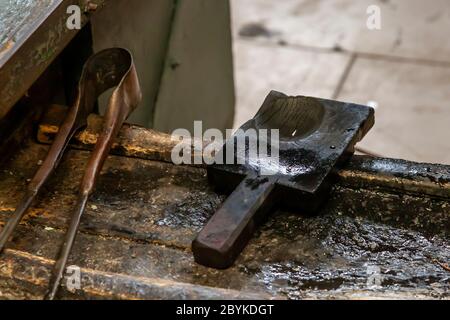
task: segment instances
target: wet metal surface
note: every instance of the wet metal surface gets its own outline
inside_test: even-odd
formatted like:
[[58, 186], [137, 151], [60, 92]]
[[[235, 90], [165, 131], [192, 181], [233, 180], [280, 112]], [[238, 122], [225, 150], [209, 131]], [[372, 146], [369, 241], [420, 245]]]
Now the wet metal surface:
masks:
[[450, 171], [449, 166], [434, 164], [424, 164], [423, 166], [419, 167], [412, 162], [409, 163], [399, 159], [374, 159], [371, 161], [365, 161], [363, 164], [360, 160], [361, 168], [370, 173], [376, 173], [377, 175], [384, 174], [393, 178], [402, 179], [413, 179], [421, 183], [432, 183], [440, 185], [444, 188], [450, 184]]
[[[398, 193], [386, 187], [376, 190], [361, 183], [353, 187], [356, 177], [342, 177], [332, 192], [330, 201], [317, 217], [308, 217], [295, 212], [274, 213], [256, 234], [232, 268], [222, 271], [205, 268], [195, 263], [189, 246], [199, 230], [220, 205], [225, 197], [215, 193], [208, 183], [205, 170], [200, 168], [180, 167], [160, 162], [111, 156], [106, 162], [96, 190], [82, 220], [79, 233], [69, 263], [82, 267], [83, 273], [93, 278], [84, 280], [81, 290], [72, 294], [63, 289], [60, 298], [163, 298], [236, 297], [245, 298], [257, 294], [266, 297], [291, 298], [355, 298], [450, 298], [450, 273], [440, 266], [450, 261], [450, 198]], [[51, 267], [61, 242], [77, 193], [77, 185], [89, 156], [88, 152], [71, 150], [66, 156], [45, 190], [32, 207], [0, 261], [0, 296], [4, 298], [21, 297], [43, 298]], [[0, 170], [0, 226], [11, 215], [30, 177], [47, 150], [46, 146], [31, 143]], [[360, 172], [359, 181], [364, 183], [362, 166], [370, 166], [371, 159], [355, 158], [349, 165], [348, 172]], [[27, 266], [47, 266], [36, 276]], [[449, 168], [444, 166], [431, 167], [430, 175]]]
[[[273, 292], [282, 293], [292, 298], [347, 294], [360, 291], [367, 291], [375, 295], [399, 292], [414, 294], [424, 290], [434, 297], [447, 297], [450, 283], [450, 273], [435, 262], [450, 261], [450, 244], [447, 239], [436, 236], [426, 238], [419, 232], [395, 228], [371, 221], [363, 217], [353, 219], [343, 215], [326, 215], [313, 218], [300, 219], [288, 214], [279, 214], [276, 219], [272, 220], [265, 226], [261, 236], [267, 239], [268, 245], [260, 248], [261, 252], [270, 252], [275, 261], [258, 266], [254, 264], [248, 269]], [[284, 226], [290, 230], [277, 236], [273, 234], [282, 231]], [[276, 239], [274, 244], [268, 240], [272, 235]]]

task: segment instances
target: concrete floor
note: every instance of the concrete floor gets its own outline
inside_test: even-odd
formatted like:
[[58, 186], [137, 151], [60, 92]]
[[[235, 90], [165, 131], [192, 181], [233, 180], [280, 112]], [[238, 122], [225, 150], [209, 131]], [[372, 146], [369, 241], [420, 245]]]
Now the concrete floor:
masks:
[[[239, 126], [255, 114], [267, 93], [272, 89], [293, 95], [308, 95], [376, 106], [376, 125], [359, 146], [382, 156], [407, 159], [415, 161], [450, 164], [450, 1], [446, 0], [284, 0], [231, 0], [233, 16], [233, 25], [237, 103], [235, 126]], [[381, 10], [381, 30], [368, 30], [366, 23], [368, 19], [367, 8], [376, 4]]]

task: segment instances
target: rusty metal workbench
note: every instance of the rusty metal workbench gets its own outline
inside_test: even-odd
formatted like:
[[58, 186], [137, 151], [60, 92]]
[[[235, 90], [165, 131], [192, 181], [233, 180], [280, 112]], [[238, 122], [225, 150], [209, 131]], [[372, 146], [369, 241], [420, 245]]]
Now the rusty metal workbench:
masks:
[[[60, 298], [182, 299], [189, 298], [287, 298], [292, 299], [429, 298], [448, 299], [450, 286], [448, 263], [450, 259], [450, 167], [441, 165], [421, 164], [398, 160], [355, 157], [345, 169], [336, 173], [338, 180], [330, 200], [317, 217], [307, 217], [291, 212], [277, 212], [263, 226], [232, 268], [222, 271], [208, 269], [194, 263], [190, 249], [191, 241], [226, 196], [214, 193], [207, 182], [205, 169], [200, 167], [175, 166], [167, 162], [171, 145], [170, 137], [142, 128], [126, 125], [103, 170], [97, 190], [89, 203], [69, 264], [81, 267], [82, 289], [72, 293], [64, 289], [60, 291]], [[89, 154], [87, 150], [94, 142], [102, 121], [99, 116], [91, 116], [88, 129], [80, 134], [46, 189], [36, 202], [0, 259], [0, 298], [42, 298], [54, 259], [60, 246], [72, 207], [76, 199], [77, 186]], [[32, 138], [0, 168], [0, 226], [6, 221], [20, 198], [25, 185], [46, 153], [48, 145], [36, 143]], [[47, 142], [57, 129], [57, 121], [49, 119], [40, 126], [38, 141]]]

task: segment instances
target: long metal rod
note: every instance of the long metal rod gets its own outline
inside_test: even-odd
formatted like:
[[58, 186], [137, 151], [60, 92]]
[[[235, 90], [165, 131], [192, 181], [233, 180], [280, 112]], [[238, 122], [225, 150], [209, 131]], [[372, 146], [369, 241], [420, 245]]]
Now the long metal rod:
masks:
[[[110, 99], [105, 117], [105, 122], [101, 133], [98, 139], [91, 157], [87, 165], [80, 187], [80, 194], [77, 206], [74, 212], [60, 252], [50, 278], [49, 289], [45, 297], [48, 300], [53, 300], [57, 293], [66, 267], [67, 261], [74, 243], [79, 225], [88, 200], [94, 189], [98, 177], [111, 148], [112, 144], [124, 122], [129, 115], [137, 106], [141, 99], [141, 93], [136, 71], [131, 56], [127, 51], [123, 50], [124, 51], [110, 57], [106, 57], [111, 61], [106, 61], [104, 67], [101, 71], [108, 75], [111, 79], [120, 80]], [[129, 68], [122, 70], [123, 74], [119, 71], [124, 65]]]
[[15, 211], [13, 215], [8, 221], [4, 227], [0, 235], [0, 252], [2, 252], [7, 242], [17, 226], [21, 220], [26, 211], [29, 207], [34, 199], [36, 194], [34, 193], [27, 192], [21, 201], [19, 205]]
[[[25, 194], [15, 211], [2, 230], [0, 234], [0, 254], [2, 253], [9, 239], [16, 228], [31, 205], [33, 201], [41, 189], [52, 173], [57, 167], [68, 144], [73, 135], [83, 126], [82, 122], [76, 123], [73, 126], [69, 121], [65, 121], [58, 134], [55, 141], [52, 146], [43, 163], [28, 186]], [[63, 126], [72, 127], [68, 132]], [[77, 111], [75, 115], [80, 115]]]
[[85, 194], [80, 196], [74, 215], [72, 217], [69, 228], [65, 236], [65, 239], [58, 259], [54, 267], [50, 281], [49, 287], [45, 299], [48, 300], [53, 300], [58, 290], [65, 268], [68, 258], [74, 242], [76, 233], [78, 229], [82, 214], [84, 211], [88, 200], [89, 194]]
[[25, 194], [14, 213], [0, 233], [0, 253], [3, 251], [7, 242], [27, 211], [34, 199], [55, 169], [57, 168], [68, 145], [71, 139], [76, 132], [87, 124], [87, 118], [94, 108], [94, 103], [96, 98], [95, 93], [101, 89], [102, 85], [90, 82], [89, 79], [95, 77], [88, 66], [96, 59], [87, 62], [79, 82], [78, 89], [77, 98], [75, 102], [69, 110], [47, 155], [42, 164], [29, 184]]

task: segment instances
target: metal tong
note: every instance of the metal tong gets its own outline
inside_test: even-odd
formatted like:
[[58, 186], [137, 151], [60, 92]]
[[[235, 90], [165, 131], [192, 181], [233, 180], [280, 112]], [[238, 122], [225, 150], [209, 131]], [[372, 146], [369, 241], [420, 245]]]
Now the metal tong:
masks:
[[93, 110], [98, 97], [108, 89], [116, 87], [108, 103], [103, 130], [98, 139], [88, 163], [80, 185], [79, 198], [67, 232], [58, 258], [54, 267], [45, 299], [53, 300], [59, 287], [71, 249], [73, 245], [82, 215], [89, 197], [94, 189], [97, 178], [108, 155], [113, 142], [125, 120], [141, 101], [141, 91], [132, 56], [129, 51], [119, 48], [113, 48], [104, 50], [90, 57], [84, 66], [77, 90], [77, 97], [75, 103], [71, 106], [63, 123], [45, 159], [28, 186], [24, 196], [13, 215], [0, 233], [0, 254], [8, 240], [36, 196], [49, 177], [59, 164], [68, 145], [75, 133], [87, 125], [87, 118]]

